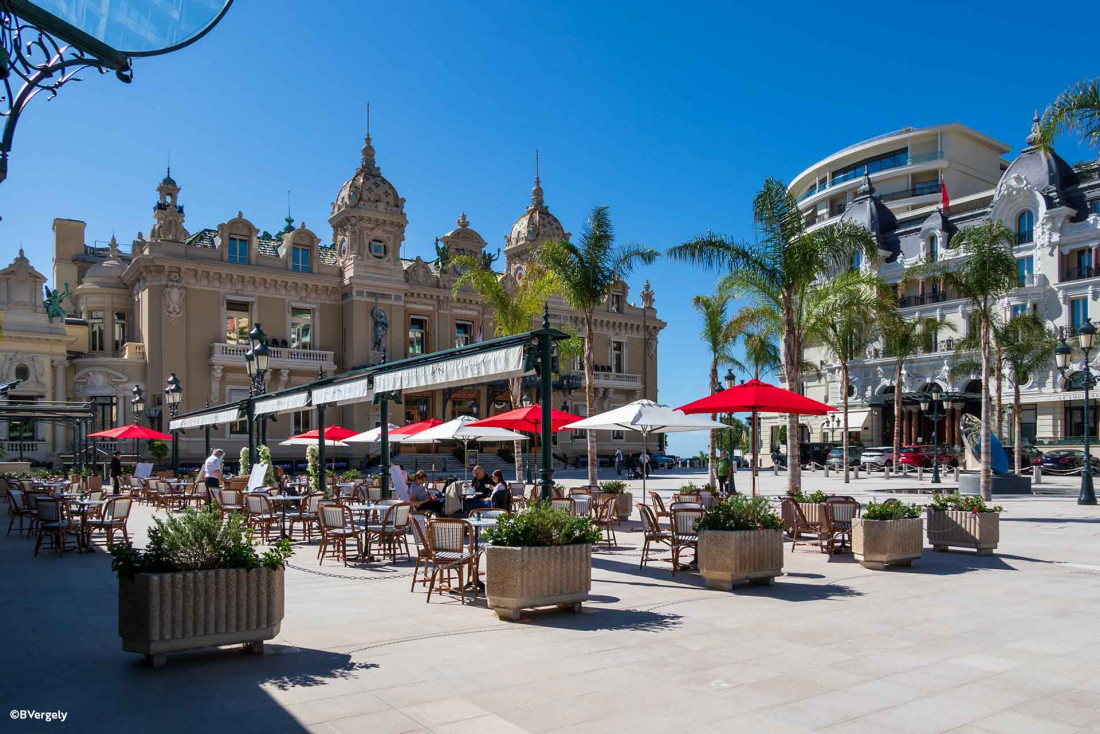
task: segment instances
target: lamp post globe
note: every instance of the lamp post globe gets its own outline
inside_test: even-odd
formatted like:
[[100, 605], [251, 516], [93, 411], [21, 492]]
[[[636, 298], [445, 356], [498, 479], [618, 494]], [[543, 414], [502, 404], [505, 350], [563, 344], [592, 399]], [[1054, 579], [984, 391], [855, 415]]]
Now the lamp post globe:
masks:
[[133, 397], [131, 401], [131, 405], [135, 423], [139, 422], [140, 418], [144, 413], [145, 409], [145, 399], [140, 385], [135, 385], [132, 391]]
[[270, 357], [270, 349], [265, 340], [258, 345], [252, 350], [256, 363], [256, 372], [258, 377], [262, 378], [266, 373], [268, 369]]
[[728, 369], [724, 377], [724, 382], [727, 389], [732, 389], [736, 384], [736, 378], [734, 374], [731, 369]]
[[[168, 379], [164, 390], [165, 400], [168, 406], [170, 418], [175, 418], [178, 414], [183, 392], [181, 384], [179, 379], [175, 373], [172, 373]], [[179, 467], [178, 438], [178, 431], [172, 429], [172, 460], [174, 473], [178, 475]]]
[[1072, 348], [1066, 343], [1064, 335], [1059, 340], [1059, 342], [1054, 351], [1057, 366], [1060, 372], [1064, 373], [1069, 364], [1069, 359], [1072, 353]]
[[1086, 319], [1085, 323], [1080, 326], [1077, 331], [1080, 345], [1082, 349], [1086, 351], [1091, 350], [1097, 331], [1096, 327], [1092, 324], [1091, 319]]

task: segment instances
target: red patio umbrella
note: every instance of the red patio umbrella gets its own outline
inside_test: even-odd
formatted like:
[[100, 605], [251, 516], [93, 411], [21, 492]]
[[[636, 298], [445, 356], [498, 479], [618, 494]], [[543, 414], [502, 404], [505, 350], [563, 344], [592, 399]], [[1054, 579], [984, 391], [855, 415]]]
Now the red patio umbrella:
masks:
[[[352, 430], [336, 425], [330, 425], [325, 427], [325, 441], [341, 441], [357, 434], [357, 431]], [[310, 431], [289, 437], [289, 440], [319, 440], [319, 430], [315, 429]]]
[[130, 439], [134, 441], [135, 469], [137, 462], [137, 440], [172, 440], [172, 436], [134, 423], [128, 425], [88, 434], [87, 437], [96, 438]]
[[687, 414], [752, 412], [752, 492], [755, 497], [758, 459], [756, 428], [758, 412], [807, 415], [822, 415], [836, 410], [836, 408], [793, 392], [754, 379], [687, 404], [678, 409]]
[[[444, 423], [444, 421], [437, 419], [427, 419], [413, 423], [388, 431], [388, 436], [399, 436], [398, 440], [394, 443], [399, 443], [401, 439], [414, 435], [428, 429]], [[435, 481], [435, 440], [431, 442], [432, 451], [432, 480]], [[380, 466], [381, 471], [386, 469]]]
[[[470, 423], [471, 426], [493, 427], [536, 434], [541, 436], [542, 420], [542, 406], [535, 404], [498, 414]], [[555, 433], [565, 429], [570, 424], [583, 419], [583, 417], [551, 408], [551, 432]], [[544, 450], [540, 443], [540, 451]]]

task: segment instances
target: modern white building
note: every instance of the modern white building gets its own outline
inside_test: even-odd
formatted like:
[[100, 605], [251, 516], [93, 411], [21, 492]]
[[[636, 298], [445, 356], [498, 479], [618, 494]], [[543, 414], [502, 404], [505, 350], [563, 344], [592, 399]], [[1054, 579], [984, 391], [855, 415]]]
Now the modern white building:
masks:
[[[851, 363], [849, 386], [840, 385], [840, 369], [826, 349], [808, 348], [804, 357], [820, 371], [803, 375], [803, 390], [808, 396], [839, 407], [845, 386], [850, 396], [850, 438], [866, 446], [892, 444], [894, 421], [902, 420], [902, 444], [931, 444], [933, 424], [920, 410], [917, 394], [937, 383], [951, 400], [948, 418], [938, 424], [939, 443], [959, 446], [958, 420], [963, 413], [980, 414], [980, 373], [957, 375], [955, 342], [970, 329], [969, 303], [931, 281], [900, 287], [905, 270], [929, 260], [951, 260], [962, 255], [952, 244], [958, 230], [996, 219], [1015, 233], [1020, 287], [1000, 303], [1004, 318], [1025, 311], [1036, 312], [1052, 330], [1070, 332], [1099, 310], [1093, 305], [1100, 296], [1100, 166], [1095, 160], [1071, 166], [1054, 151], [1039, 147], [1037, 118], [1022, 150], [1012, 162], [1000, 159], [1009, 147], [957, 123], [893, 133], [852, 146], [813, 165], [796, 178], [789, 189], [798, 198], [811, 228], [833, 221], [853, 221], [869, 228], [878, 243], [879, 261], [853, 264], [874, 271], [893, 288], [904, 313], [913, 317], [929, 316], [950, 324], [930, 351], [907, 360], [901, 386], [894, 385], [895, 360], [883, 352], [881, 344], [869, 349], [865, 358]], [[1021, 377], [1023, 440], [1041, 446], [1081, 446], [1084, 433], [1080, 353], [1063, 379], [1052, 360], [1049, 369]], [[801, 430], [803, 441], [839, 441], [842, 435], [836, 419], [806, 417]], [[1006, 374], [1003, 382], [1005, 413], [1003, 442], [1013, 444], [1011, 410], [1014, 375]], [[778, 445], [779, 420], [764, 421], [765, 450]], [[893, 390], [905, 391], [903, 415], [893, 416]], [[943, 211], [939, 187], [946, 182], [950, 196], [949, 212]], [[1098, 404], [1090, 405], [1091, 436], [1097, 435]]]

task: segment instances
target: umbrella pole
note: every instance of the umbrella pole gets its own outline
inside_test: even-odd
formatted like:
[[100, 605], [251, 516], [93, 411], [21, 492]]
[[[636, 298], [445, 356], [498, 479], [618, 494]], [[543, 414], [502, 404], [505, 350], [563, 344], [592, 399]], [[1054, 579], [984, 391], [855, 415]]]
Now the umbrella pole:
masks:
[[757, 411], [753, 410], [752, 415], [751, 439], [752, 443], [752, 496], [756, 497], [757, 475], [758, 453], [758, 448], [757, 427], [758, 423], [757, 416]]
[[436, 453], [436, 444], [434, 440], [431, 442], [432, 456], [432, 481], [435, 482], [436, 469], [435, 465]]
[[[643, 492], [643, 506], [645, 506], [647, 498], [646, 483], [647, 478], [646, 465], [646, 461], [640, 461], [642, 474]], [[643, 429], [642, 433], [643, 439], [643, 450], [642, 454], [644, 457], [647, 453], [647, 448], [648, 430]]]

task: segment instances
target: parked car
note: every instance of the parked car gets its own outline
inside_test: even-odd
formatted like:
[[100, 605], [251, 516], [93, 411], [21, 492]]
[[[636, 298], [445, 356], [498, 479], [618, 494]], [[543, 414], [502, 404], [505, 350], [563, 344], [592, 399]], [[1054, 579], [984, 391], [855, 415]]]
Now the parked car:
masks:
[[[895, 463], [899, 466], [907, 466], [932, 468], [935, 450], [932, 446], [922, 445], [909, 445], [901, 448], [899, 457]], [[959, 462], [958, 456], [954, 451], [941, 449], [939, 456], [940, 467], [956, 467]]]
[[732, 463], [739, 469], [748, 467], [750, 463], [749, 459], [747, 457], [740, 455], [736, 455], [731, 458]]
[[869, 469], [876, 469], [880, 470], [886, 467], [892, 467], [894, 462], [893, 450], [893, 446], [881, 446], [877, 447], [871, 447], [863, 449], [861, 456], [861, 461], [868, 466]]
[[804, 442], [800, 444], [800, 462], [804, 468], [808, 466], [811, 460], [816, 464], [820, 466], [825, 464], [829, 457], [831, 452], [837, 445], [825, 442]]
[[668, 469], [676, 466], [678, 459], [675, 457], [654, 453], [650, 453], [651, 471], [655, 469]]
[[[1040, 464], [1043, 453], [1034, 447], [1026, 444], [1021, 450], [1021, 470], [1029, 470], [1032, 466]], [[1004, 450], [1007, 457], [1010, 469], [1014, 468], [1015, 464], [1014, 456], [1015, 450], [1015, 446], [1003, 446]]]
[[[1043, 453], [1040, 459], [1040, 465], [1044, 471], [1050, 470], [1065, 472], [1081, 468], [1084, 463], [1084, 451], [1079, 449], [1057, 449]], [[1091, 460], [1094, 472], [1100, 469], [1100, 458], [1093, 456]]]
[[[830, 469], [839, 470], [843, 468], [843, 447], [836, 447], [831, 450], [825, 463]], [[848, 463], [849, 467], [854, 467], [861, 464], [862, 447], [856, 446], [849, 446], [849, 459]]]

